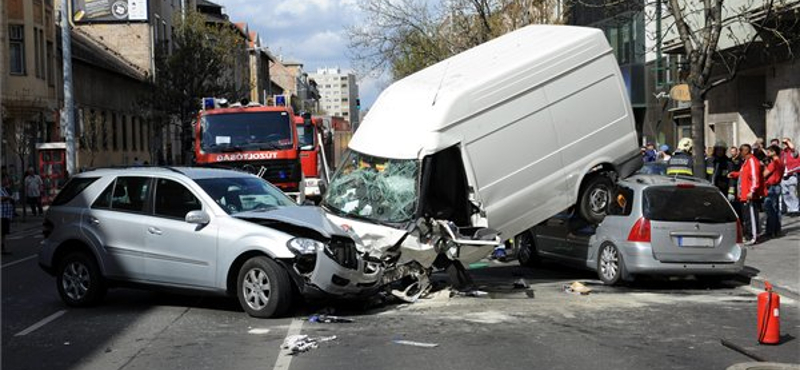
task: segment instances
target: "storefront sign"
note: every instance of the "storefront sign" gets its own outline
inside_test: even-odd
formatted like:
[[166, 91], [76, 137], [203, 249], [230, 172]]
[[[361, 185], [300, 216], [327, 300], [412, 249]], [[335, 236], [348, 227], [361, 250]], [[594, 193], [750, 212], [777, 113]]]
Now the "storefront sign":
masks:
[[673, 87], [670, 91], [670, 95], [671, 99], [679, 101], [690, 101], [691, 99], [690, 90], [688, 84], [680, 84]]

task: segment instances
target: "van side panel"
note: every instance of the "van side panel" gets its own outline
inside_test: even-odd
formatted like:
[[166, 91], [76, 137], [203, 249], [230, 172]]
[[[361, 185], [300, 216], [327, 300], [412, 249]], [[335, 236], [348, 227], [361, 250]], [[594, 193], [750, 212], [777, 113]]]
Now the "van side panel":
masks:
[[[598, 159], [607, 158], [608, 161], [617, 161], [621, 156], [637, 151], [637, 142], [632, 113], [628, 101], [628, 97], [619, 74], [616, 62], [610, 54], [546, 85], [545, 91], [551, 103], [550, 108], [562, 154], [566, 181], [566, 189], [578, 189], [581, 180], [593, 163], [599, 163]], [[577, 190], [568, 194], [570, 205], [576, 202]]]
[[539, 214], [547, 217], [562, 210], [566, 205], [563, 193], [563, 165], [558, 148], [555, 129], [546, 106], [547, 102], [542, 90], [538, 88], [470, 119], [465, 125], [469, 127], [465, 132], [465, 149], [469, 157], [475, 179], [476, 189], [484, 206], [491, 227], [507, 232], [507, 226], [527, 214]]

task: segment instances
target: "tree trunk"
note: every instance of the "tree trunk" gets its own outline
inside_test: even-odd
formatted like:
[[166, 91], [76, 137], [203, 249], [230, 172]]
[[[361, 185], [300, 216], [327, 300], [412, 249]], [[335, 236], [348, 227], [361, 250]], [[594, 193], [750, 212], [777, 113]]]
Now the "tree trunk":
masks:
[[704, 178], [705, 172], [705, 124], [704, 120], [705, 106], [704, 98], [701, 93], [700, 89], [692, 86], [691, 91], [691, 114], [692, 128], [693, 150], [693, 172], [696, 177]]

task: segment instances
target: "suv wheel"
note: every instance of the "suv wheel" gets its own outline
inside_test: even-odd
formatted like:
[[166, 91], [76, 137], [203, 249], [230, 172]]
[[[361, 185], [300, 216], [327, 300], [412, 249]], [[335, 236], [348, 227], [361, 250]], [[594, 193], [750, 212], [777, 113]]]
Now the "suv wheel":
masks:
[[105, 295], [107, 289], [103, 278], [97, 263], [94, 257], [85, 252], [72, 252], [63, 258], [58, 265], [56, 281], [59, 294], [64, 302], [70, 306], [82, 307], [94, 305], [100, 301]]
[[598, 260], [597, 273], [600, 280], [607, 285], [614, 285], [618, 284], [623, 280], [622, 278], [625, 274], [625, 266], [621, 255], [616, 247], [612, 244], [603, 244], [598, 253]]
[[578, 210], [580, 217], [591, 224], [597, 225], [601, 223], [605, 217], [607, 207], [611, 197], [613, 186], [612, 180], [604, 174], [600, 174], [592, 177], [583, 188], [579, 196], [578, 203]]
[[291, 304], [292, 286], [287, 272], [276, 262], [266, 257], [260, 256], [251, 258], [245, 262], [239, 272], [237, 282], [237, 295], [241, 306], [248, 314], [254, 317], [265, 318], [283, 315]]
[[515, 241], [517, 249], [517, 258], [521, 266], [530, 267], [540, 266], [541, 260], [537, 253], [534, 236], [532, 231], [526, 231], [516, 236]]

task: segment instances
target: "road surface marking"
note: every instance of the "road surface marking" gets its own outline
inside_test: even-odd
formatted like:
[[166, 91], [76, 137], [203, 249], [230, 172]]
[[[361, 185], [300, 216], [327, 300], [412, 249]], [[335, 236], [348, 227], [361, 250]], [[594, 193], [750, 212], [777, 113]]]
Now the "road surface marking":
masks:
[[32, 255], [15, 261], [9, 262], [0, 266], [0, 268], [5, 268], [24, 262], [33, 259], [37, 257], [37, 255]]
[[23, 330], [15, 334], [15, 336], [24, 336], [38, 329], [56, 319], [61, 316], [67, 312], [66, 310], [61, 310], [45, 318]]
[[[288, 370], [292, 360], [291, 350], [287, 349], [281, 349], [275, 364], [272, 370]], [[302, 328], [303, 320], [293, 319], [288, 329], [287, 334], [285, 339], [291, 336], [300, 334], [301, 328]]]

